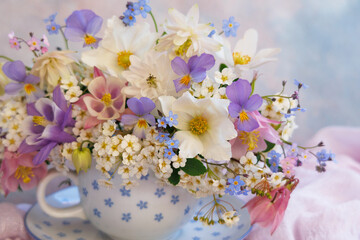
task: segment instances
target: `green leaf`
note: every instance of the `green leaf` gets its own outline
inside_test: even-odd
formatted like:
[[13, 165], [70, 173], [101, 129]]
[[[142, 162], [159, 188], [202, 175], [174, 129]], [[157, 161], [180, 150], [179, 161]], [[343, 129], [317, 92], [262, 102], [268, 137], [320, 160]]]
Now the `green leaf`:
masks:
[[168, 179], [171, 184], [175, 186], [179, 183], [180, 179], [180, 175], [178, 174], [179, 170], [180, 169], [174, 169], [173, 167], [173, 171], [171, 175]]
[[269, 159], [266, 159], [266, 165], [269, 167], [272, 165], [269, 163]]
[[281, 123], [277, 125], [273, 128], [276, 130], [277, 130], [281, 127]]
[[185, 166], [181, 168], [184, 172], [192, 176], [198, 176], [204, 174], [207, 170], [205, 166], [204, 166], [202, 162], [197, 159], [193, 158], [187, 158], [187, 161]]
[[252, 91], [251, 89], [251, 96], [253, 93], [255, 88], [255, 84], [256, 80], [253, 80], [251, 83], [251, 87]]
[[256, 164], [261, 160], [261, 155], [259, 154], [255, 154], [255, 155], [257, 159], [257, 163]]
[[229, 67], [223, 63], [221, 63], [219, 67], [219, 71], [222, 72], [223, 68], [224, 69]]
[[265, 141], [267, 145], [266, 151], [265, 149], [263, 152], [268, 152], [274, 148], [275, 144], [275, 143], [268, 142], [266, 139]]

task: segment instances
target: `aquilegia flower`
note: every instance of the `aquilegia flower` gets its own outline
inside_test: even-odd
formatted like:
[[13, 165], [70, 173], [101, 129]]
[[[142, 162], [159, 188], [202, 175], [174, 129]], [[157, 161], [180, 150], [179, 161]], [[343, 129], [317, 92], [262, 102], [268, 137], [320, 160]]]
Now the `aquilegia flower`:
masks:
[[171, 96], [161, 96], [159, 98], [163, 112], [167, 115], [171, 112], [178, 115], [178, 125], [175, 127], [179, 130], [174, 135], [174, 139], [179, 140], [180, 156], [184, 158], [191, 158], [196, 156], [199, 154], [203, 155], [205, 158], [217, 161], [229, 161], [231, 157], [231, 146], [228, 140], [235, 138], [237, 134], [233, 124], [228, 117], [227, 107], [229, 103], [228, 100], [222, 99], [207, 98], [203, 99], [195, 99], [189, 92], [185, 92], [180, 98], [176, 99]]
[[203, 81], [206, 77], [206, 71], [212, 68], [215, 64], [215, 60], [213, 56], [209, 54], [204, 53], [199, 56], [192, 56], [187, 63], [181, 58], [177, 57], [172, 60], [171, 65], [173, 70], [176, 74], [181, 76], [181, 77], [173, 81], [175, 85], [176, 91], [178, 92], [184, 89], [190, 89], [192, 81], [198, 83]]
[[250, 83], [246, 80], [239, 79], [239, 80], [233, 83], [226, 88], [226, 94], [228, 98], [231, 102], [229, 106], [229, 112], [230, 116], [237, 119], [237, 130], [249, 132], [259, 127], [258, 121], [248, 113], [255, 111], [261, 106], [263, 101], [260, 95], [256, 94], [252, 95], [251, 94], [252, 89]]
[[149, 126], [149, 123], [151, 126], [155, 125], [155, 117], [149, 113], [155, 108], [155, 103], [148, 98], [144, 97], [143, 97], [139, 99], [135, 98], [132, 98], [127, 101], [127, 104], [130, 109], [136, 115], [128, 114], [124, 114], [121, 119], [121, 122], [126, 126], [134, 126], [133, 130], [133, 134], [138, 137], [141, 138], [145, 138], [145, 133]]
[[78, 103], [82, 108], [87, 110], [92, 117], [86, 119], [85, 126], [85, 130], [107, 120], [116, 119], [120, 118], [120, 113], [124, 112], [125, 106], [125, 101], [126, 97], [122, 93], [122, 89], [125, 85], [125, 81], [121, 80], [121, 79], [110, 76], [106, 78], [105, 77], [100, 70], [98, 70], [95, 66], [94, 71], [94, 78], [87, 87], [90, 93], [82, 96], [78, 102]]
[[32, 162], [36, 165], [40, 164], [47, 159], [52, 149], [58, 144], [63, 143], [76, 141], [75, 137], [65, 131], [65, 128], [74, 126], [75, 122], [72, 118], [72, 113], [71, 106], [67, 107], [67, 103], [59, 85], [53, 90], [53, 101], [47, 98], [42, 98], [31, 104], [27, 104], [27, 111], [29, 116], [24, 119], [24, 132], [27, 136], [18, 149], [19, 153], [26, 153], [38, 151]]
[[37, 99], [42, 97], [45, 94], [35, 85], [40, 82], [40, 78], [37, 77], [31, 74], [27, 75], [25, 65], [20, 61], [16, 61], [12, 62], [8, 62], [3, 65], [2, 70], [7, 77], [17, 82], [16, 83], [12, 82], [7, 84], [5, 87], [5, 92], [10, 95], [14, 95], [20, 92], [24, 91], [28, 102], [33, 102]]
[[32, 161], [37, 152], [33, 152], [25, 154], [21, 154], [13, 153], [9, 151], [5, 150], [3, 159], [0, 170], [3, 174], [1, 178], [1, 186], [4, 190], [6, 196], [11, 192], [17, 192], [19, 185], [22, 190], [28, 190], [33, 188], [37, 186], [41, 179], [45, 177], [47, 172], [47, 166], [44, 162], [36, 166]]
[[88, 46], [92, 47], [97, 48], [101, 38], [95, 37], [95, 34], [98, 33], [101, 28], [103, 20], [100, 16], [96, 15], [93, 11], [84, 9], [85, 10], [81, 10], [75, 11], [66, 19], [66, 26], [64, 34], [68, 40], [73, 41], [80, 42], [84, 41], [84, 47]]

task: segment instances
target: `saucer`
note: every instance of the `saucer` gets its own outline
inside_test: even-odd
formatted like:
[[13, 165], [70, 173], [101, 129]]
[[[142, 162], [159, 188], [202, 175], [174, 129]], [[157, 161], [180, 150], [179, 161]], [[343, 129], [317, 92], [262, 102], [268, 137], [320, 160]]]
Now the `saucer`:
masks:
[[[74, 218], [54, 218], [49, 216], [43, 212], [37, 203], [28, 211], [25, 217], [25, 225], [30, 235], [36, 240], [59, 240], [63, 239], [70, 240], [112, 240], [103, 234], [91, 225], [90, 221]], [[222, 199], [232, 204], [239, 212], [240, 216], [240, 220], [238, 224], [230, 228], [224, 225], [216, 224], [210, 227], [204, 225], [200, 222], [192, 220], [183, 226], [178, 232], [174, 240], [241, 240], [249, 233], [251, 229], [249, 212], [245, 209], [240, 209], [244, 204], [241, 200], [233, 196], [226, 195]], [[80, 197], [77, 187], [73, 186], [59, 191], [45, 198], [49, 204], [55, 207], [64, 208], [74, 205], [80, 202]], [[205, 198], [199, 201], [198, 210], [212, 199]]]

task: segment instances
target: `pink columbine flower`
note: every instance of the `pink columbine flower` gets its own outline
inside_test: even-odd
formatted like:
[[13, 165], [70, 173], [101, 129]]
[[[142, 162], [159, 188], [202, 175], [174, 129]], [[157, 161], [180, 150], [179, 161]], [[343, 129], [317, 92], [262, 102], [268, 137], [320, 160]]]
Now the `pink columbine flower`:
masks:
[[22, 190], [28, 190], [33, 188], [37, 186], [40, 180], [46, 176], [47, 172], [47, 167], [45, 162], [38, 165], [33, 164], [33, 159], [38, 152], [34, 152], [23, 154], [14, 153], [6, 150], [4, 154], [4, 158], [0, 170], [3, 174], [1, 181], [2, 188], [4, 189], [6, 196], [11, 192], [17, 191], [19, 186], [20, 186]]
[[277, 131], [270, 125], [271, 123], [275, 124], [279, 124], [281, 122], [274, 121], [264, 117], [257, 111], [254, 111], [247, 114], [253, 118], [258, 123], [259, 127], [249, 132], [239, 130], [235, 121], [234, 125], [238, 132], [238, 136], [230, 141], [232, 148], [232, 156], [235, 158], [240, 158], [245, 155], [247, 151], [260, 152], [265, 150], [267, 146], [265, 140], [272, 143], [280, 143], [280, 137]]
[[31, 37], [31, 39], [27, 41], [28, 47], [29, 45], [30, 50], [34, 51], [35, 50], [40, 50], [40, 46], [39, 41], [37, 38], [33, 37]]
[[85, 124], [85, 129], [87, 129], [97, 125], [102, 122], [113, 119], [117, 119], [121, 117], [121, 113], [123, 113], [125, 109], [125, 103], [126, 97], [122, 93], [122, 89], [126, 84], [126, 82], [118, 78], [110, 76], [106, 78], [101, 71], [94, 67], [94, 78], [87, 87], [90, 93], [82, 96], [77, 103], [80, 106], [88, 111], [91, 117], [87, 118]]
[[285, 211], [287, 207], [291, 192], [288, 188], [284, 187], [279, 188], [275, 189], [271, 192], [272, 200], [265, 196], [257, 196], [252, 199], [243, 206], [243, 208], [247, 208], [250, 214], [251, 224], [258, 223], [263, 227], [271, 226], [271, 235], [275, 231], [282, 220], [284, 216]]

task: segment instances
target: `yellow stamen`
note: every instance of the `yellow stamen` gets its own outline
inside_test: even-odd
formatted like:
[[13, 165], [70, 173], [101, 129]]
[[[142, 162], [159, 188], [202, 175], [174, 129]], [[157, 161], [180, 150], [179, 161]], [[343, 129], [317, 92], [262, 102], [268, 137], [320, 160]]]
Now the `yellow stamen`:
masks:
[[175, 54], [178, 56], [182, 56], [186, 54], [189, 48], [192, 44], [192, 40], [191, 39], [187, 39], [176, 51], [175, 49]]
[[145, 119], [140, 118], [137, 123], [137, 126], [140, 128], [145, 128], [145, 130], [148, 126], [148, 125]]
[[239, 137], [242, 141], [242, 144], [247, 145], [248, 145], [248, 149], [249, 151], [253, 150], [258, 147], [257, 142], [258, 144], [259, 136], [259, 131], [255, 131], [249, 132], [242, 131], [239, 133]]
[[25, 92], [29, 95], [30, 94], [37, 89], [31, 84], [25, 84], [24, 87]]
[[249, 120], [249, 116], [247, 114], [243, 109], [239, 114], [239, 117], [241, 122], [248, 121]]
[[33, 116], [33, 121], [34, 125], [46, 126], [49, 124], [49, 121], [46, 120], [44, 116]]
[[232, 26], [233, 28], [233, 24], [229, 23], [231, 24], [227, 25], [231, 28]]
[[243, 65], [247, 64], [251, 61], [251, 57], [250, 57], [247, 55], [242, 55], [238, 52], [234, 52], [233, 55], [233, 60], [235, 65], [240, 64], [238, 65]]
[[105, 93], [107, 94], [104, 94], [101, 100], [107, 107], [111, 105], [112, 101], [111, 97], [112, 97], [110, 93]]
[[31, 167], [21, 166], [19, 166], [16, 171], [14, 176], [18, 179], [20, 179], [21, 178], [24, 183], [29, 183], [32, 179], [30, 178], [36, 176], [34, 175]]
[[117, 62], [118, 60], [118, 65], [124, 68], [124, 69], [128, 69], [131, 64], [130, 60], [130, 56], [134, 54], [129, 51], [122, 51], [116, 54], [118, 54]]
[[222, 75], [221, 78], [222, 81], [225, 82], [228, 80], [228, 77], [224, 75]]
[[238, 181], [234, 181], [233, 184], [234, 185], [238, 185]]
[[205, 118], [201, 116], [196, 116], [198, 117], [194, 117], [189, 123], [189, 128], [192, 133], [196, 135], [201, 135], [205, 133], [209, 128], [208, 122]]
[[156, 88], [157, 86], [157, 81], [156, 77], [154, 77], [151, 73], [148, 78], [147, 77], [146, 81], [149, 87], [151, 87]]
[[190, 82], [191, 81], [191, 77], [189, 75], [185, 75], [185, 76], [181, 78], [180, 83], [180, 84], [185, 85], [187, 86]]
[[96, 41], [96, 38], [90, 35], [86, 34], [84, 38], [85, 43], [86, 45], [90, 45], [96, 43], [97, 39]]

